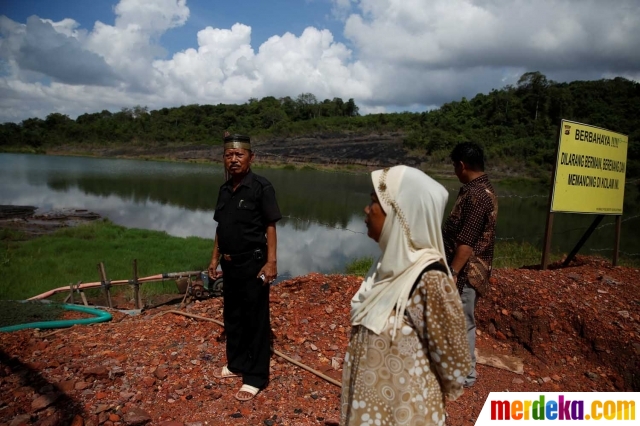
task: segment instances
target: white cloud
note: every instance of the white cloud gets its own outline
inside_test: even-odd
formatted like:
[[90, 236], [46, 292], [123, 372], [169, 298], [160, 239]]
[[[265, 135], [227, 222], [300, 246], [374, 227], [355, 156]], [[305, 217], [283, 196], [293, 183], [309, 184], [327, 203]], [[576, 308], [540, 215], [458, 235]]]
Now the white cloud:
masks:
[[607, 74], [637, 75], [640, 67], [640, 3], [633, 0], [622, 0], [614, 4], [602, 1], [552, 0], [525, 1], [521, 0], [439, 0], [426, 2], [419, 0], [360, 0], [358, 13], [350, 15], [345, 24], [345, 36], [355, 44], [361, 62], [369, 69], [374, 69], [381, 84], [374, 98], [366, 101], [376, 104], [440, 103], [516, 82], [517, 78], [504, 81], [505, 76], [519, 75], [528, 70], [540, 70], [552, 77], [561, 75], [570, 79], [600, 78]]
[[259, 46], [251, 45], [251, 27], [238, 22], [229, 29], [208, 27], [199, 31], [193, 47], [168, 56], [160, 42], [162, 36], [185, 23], [191, 14], [185, 0], [122, 0], [114, 7], [115, 19], [113, 26], [97, 21], [91, 30], [82, 29], [72, 17], [56, 22], [31, 16], [24, 25], [0, 16], [0, 122], [57, 112], [73, 115], [140, 104], [155, 108], [195, 103], [242, 103], [253, 97], [297, 95], [309, 91], [320, 99], [338, 97], [355, 99], [363, 113], [436, 105], [514, 83], [523, 72], [537, 70], [556, 80], [592, 79], [622, 75], [637, 80], [640, 72], [640, 4], [635, 0], [604, 1], [544, 0], [332, 0], [333, 12], [342, 14], [347, 45], [336, 41], [330, 31], [309, 27], [299, 34], [274, 35]]
[[82, 34], [75, 31], [77, 23], [69, 19], [56, 23], [39, 19], [37, 16], [28, 17], [25, 25], [17, 24], [4, 17], [0, 20], [0, 32], [3, 36], [0, 52], [1, 57], [8, 58], [16, 73], [16, 77], [26, 79], [30, 77], [29, 72], [35, 73], [39, 76], [46, 76], [61, 82], [73, 84], [102, 85], [113, 85], [117, 78], [114, 72], [108, 67], [103, 58], [91, 51], [84, 49], [78, 38]]
[[186, 0], [156, 0], [152, 1], [144, 0], [121, 0], [115, 8], [116, 17], [116, 27], [121, 28], [128, 28], [135, 27], [146, 33], [153, 34], [160, 34], [164, 32], [168, 29], [184, 25], [188, 18], [190, 11], [186, 4]]

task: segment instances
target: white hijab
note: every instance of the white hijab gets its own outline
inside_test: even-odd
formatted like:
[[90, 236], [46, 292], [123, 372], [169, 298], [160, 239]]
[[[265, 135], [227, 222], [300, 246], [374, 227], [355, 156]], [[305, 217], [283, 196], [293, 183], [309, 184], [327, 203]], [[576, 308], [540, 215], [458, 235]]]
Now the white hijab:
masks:
[[396, 315], [392, 337], [400, 323], [406, 307], [411, 289], [425, 267], [435, 262], [440, 262], [447, 268], [441, 229], [444, 211], [448, 198], [448, 192], [443, 186], [418, 169], [402, 166], [397, 166], [387, 169], [374, 171], [371, 175], [375, 191], [386, 216], [379, 242], [382, 253], [368, 272], [360, 288], [351, 300], [351, 325], [362, 325], [377, 334], [381, 332], [392, 311], [396, 307]]

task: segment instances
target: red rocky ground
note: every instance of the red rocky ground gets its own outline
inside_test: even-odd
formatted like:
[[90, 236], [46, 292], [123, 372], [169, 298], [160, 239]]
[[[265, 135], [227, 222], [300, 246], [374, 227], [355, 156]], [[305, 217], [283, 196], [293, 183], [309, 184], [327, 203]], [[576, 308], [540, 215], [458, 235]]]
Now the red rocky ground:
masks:
[[[332, 425], [339, 415], [339, 387], [275, 355], [272, 360], [271, 384], [252, 401], [241, 403], [232, 397], [240, 385], [237, 379], [215, 380], [213, 370], [224, 363], [224, 336], [218, 324], [165, 312], [176, 305], [150, 309], [132, 317], [115, 311], [113, 321], [91, 326], [78, 326], [58, 332], [26, 330], [0, 334], [0, 425], [189, 425]], [[580, 259], [571, 267], [541, 271], [530, 269], [503, 269], [494, 271], [492, 294], [478, 303], [478, 346], [482, 351], [519, 356], [524, 362], [523, 376], [480, 364], [478, 383], [456, 401], [448, 403], [449, 425], [473, 425], [490, 391], [627, 391], [640, 389], [640, 294], [637, 268], [611, 267], [605, 260]], [[274, 286], [271, 298], [275, 349], [339, 381], [349, 331], [349, 302], [361, 279], [351, 276], [310, 274]], [[184, 312], [221, 320], [222, 304], [219, 298], [191, 304]]]

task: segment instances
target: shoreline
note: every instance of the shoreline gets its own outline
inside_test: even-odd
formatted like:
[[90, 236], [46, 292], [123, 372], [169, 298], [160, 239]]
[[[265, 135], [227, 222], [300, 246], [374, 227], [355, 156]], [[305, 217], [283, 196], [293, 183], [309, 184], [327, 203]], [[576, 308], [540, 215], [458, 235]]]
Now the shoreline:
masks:
[[[222, 145], [200, 145], [168, 144], [163, 146], [158, 145], [149, 147], [135, 146], [129, 148], [96, 146], [85, 147], [81, 150], [76, 147], [68, 147], [71, 149], [47, 148], [39, 150], [12, 149], [0, 150], [0, 153], [13, 154], [22, 154], [132, 160], [176, 163], [207, 164], [213, 164], [222, 166]], [[321, 161], [306, 161], [310, 157], [278, 156], [263, 153], [257, 144], [254, 166], [257, 169], [283, 169], [302, 170], [306, 169], [356, 174], [367, 174], [374, 170], [391, 166], [395, 164], [385, 164], [381, 161], [358, 159], [344, 160], [346, 159], [314, 158]], [[495, 183], [506, 182], [513, 184], [522, 183], [526, 185], [547, 185], [546, 180], [551, 181], [551, 171], [546, 178], [536, 175], [535, 171], [518, 172], [514, 169], [525, 169], [524, 165], [517, 165], [506, 170], [501, 167], [487, 167], [486, 172]], [[449, 163], [438, 161], [428, 161], [416, 162], [414, 157], [410, 157], [413, 164], [405, 164], [424, 171], [434, 178], [439, 179], [455, 180], [456, 177]], [[284, 158], [284, 161], [278, 161], [277, 158]], [[210, 155], [204, 155], [207, 151]]]

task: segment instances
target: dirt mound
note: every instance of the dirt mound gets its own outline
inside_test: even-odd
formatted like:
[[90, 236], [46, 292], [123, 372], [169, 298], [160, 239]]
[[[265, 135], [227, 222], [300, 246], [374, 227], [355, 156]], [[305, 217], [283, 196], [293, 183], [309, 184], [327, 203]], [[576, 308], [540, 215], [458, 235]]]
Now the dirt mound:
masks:
[[[0, 334], [0, 424], [22, 419], [15, 424], [65, 424], [75, 417], [86, 425], [158, 424], [171, 425], [332, 425], [338, 417], [340, 387], [275, 355], [271, 363], [271, 384], [251, 402], [240, 403], [232, 397], [241, 384], [235, 379], [215, 380], [213, 370], [224, 363], [224, 331], [215, 323], [166, 312], [176, 305], [153, 308], [133, 316], [115, 312], [113, 322], [77, 327], [57, 332], [27, 330]], [[517, 374], [479, 364], [479, 382], [456, 401], [448, 403], [449, 425], [473, 425], [490, 391], [592, 391], [637, 390], [640, 319], [638, 289], [634, 286], [639, 270], [610, 266], [602, 260], [581, 258], [582, 265], [549, 271], [503, 269], [495, 271], [491, 294], [478, 303], [479, 329], [477, 347], [485, 354], [517, 356], [524, 363], [524, 374]], [[311, 274], [281, 283], [271, 290], [274, 349], [332, 379], [339, 380], [349, 332], [349, 301], [359, 286], [360, 278], [351, 276]], [[222, 301], [217, 298], [191, 304], [184, 312], [221, 321]]]

